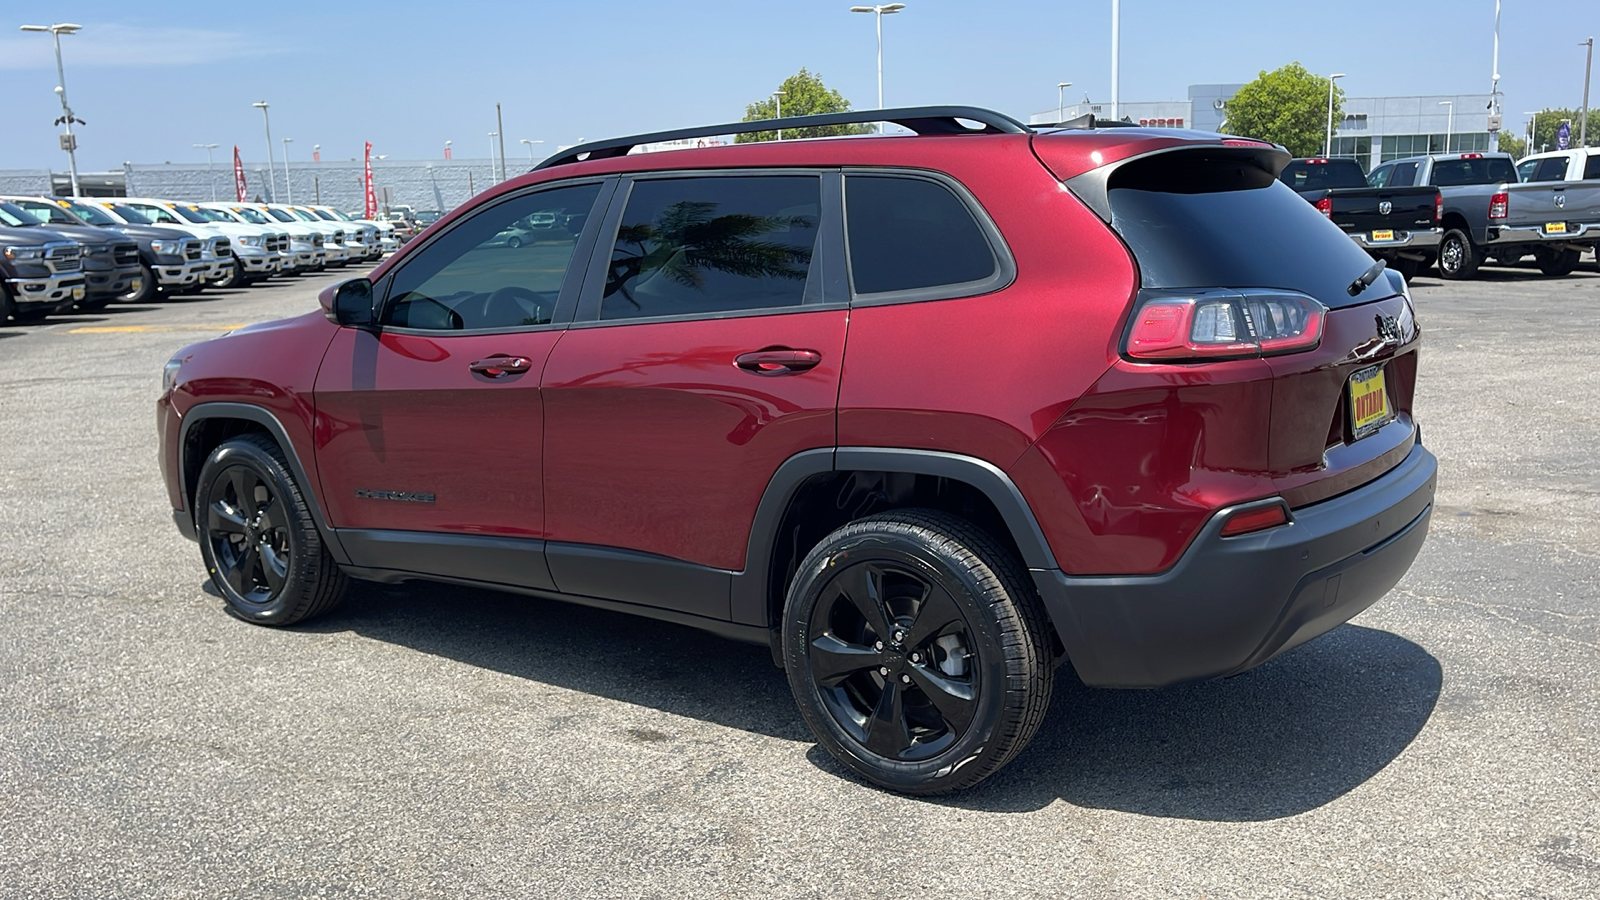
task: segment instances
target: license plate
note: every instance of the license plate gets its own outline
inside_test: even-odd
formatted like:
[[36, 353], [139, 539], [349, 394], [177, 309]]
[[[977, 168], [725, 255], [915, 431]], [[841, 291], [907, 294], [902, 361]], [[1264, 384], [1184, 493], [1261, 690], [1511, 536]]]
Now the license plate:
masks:
[[1372, 232], [1372, 241], [1390, 241], [1394, 239], [1394, 232], [1391, 230], [1378, 230]]
[[86, 292], [85, 288], [81, 287], [75, 287], [72, 291], [72, 296], [74, 300], [80, 300], [84, 299]]
[[1567, 231], [1567, 226], [1565, 222], [1557, 222], [1555, 223], [1549, 223], [1545, 224], [1544, 229], [1546, 234], [1565, 234]]
[[1359, 440], [1377, 431], [1392, 418], [1387, 399], [1384, 373], [1381, 366], [1373, 366], [1355, 373], [1349, 381], [1349, 407], [1353, 438]]

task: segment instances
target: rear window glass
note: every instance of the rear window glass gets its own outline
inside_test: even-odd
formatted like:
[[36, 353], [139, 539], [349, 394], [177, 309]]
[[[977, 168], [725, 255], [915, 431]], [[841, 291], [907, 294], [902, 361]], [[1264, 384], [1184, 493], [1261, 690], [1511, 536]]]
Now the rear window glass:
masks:
[[1513, 163], [1508, 159], [1501, 157], [1488, 158], [1450, 159], [1435, 160], [1432, 171], [1431, 184], [1437, 186], [1454, 186], [1478, 184], [1493, 184], [1505, 182], [1517, 183], [1518, 179]]
[[873, 294], [985, 281], [996, 273], [998, 263], [991, 245], [966, 205], [944, 185], [926, 179], [888, 176], [852, 175], [846, 178], [847, 231], [853, 287], [857, 294]]
[[1158, 156], [1124, 166], [1112, 176], [1108, 193], [1114, 227], [1130, 247], [1139, 265], [1143, 288], [1275, 288], [1301, 291], [1334, 308], [1381, 297], [1381, 289], [1370, 289], [1358, 298], [1350, 298], [1345, 288], [1372, 265], [1374, 261], [1322, 213], [1267, 172], [1246, 160], [1193, 153]]
[[1329, 160], [1319, 162], [1299, 161], [1290, 163], [1280, 175], [1280, 179], [1294, 190], [1303, 191], [1348, 188], [1362, 188], [1367, 186], [1360, 164], [1352, 160]]

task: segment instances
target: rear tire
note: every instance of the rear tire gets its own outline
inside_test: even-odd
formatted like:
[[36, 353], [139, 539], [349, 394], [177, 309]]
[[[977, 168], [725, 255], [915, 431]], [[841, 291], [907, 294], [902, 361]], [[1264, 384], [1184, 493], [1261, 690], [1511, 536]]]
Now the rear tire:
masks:
[[209, 455], [200, 474], [193, 502], [202, 555], [212, 582], [234, 616], [259, 625], [287, 626], [330, 611], [344, 598], [349, 582], [330, 555], [282, 450], [266, 435], [250, 434], [227, 440]]
[[1481, 255], [1466, 232], [1460, 229], [1451, 229], [1445, 233], [1439, 247], [1438, 268], [1442, 278], [1450, 280], [1463, 280], [1475, 277], [1481, 263]]
[[834, 530], [806, 555], [789, 587], [782, 623], [783, 661], [798, 707], [820, 744], [844, 766], [875, 785], [909, 794], [929, 795], [967, 788], [987, 778], [1012, 760], [1035, 735], [1049, 706], [1054, 676], [1048, 621], [1025, 569], [1008, 549], [966, 520], [932, 510], [904, 510], [860, 519]]
[[1581, 251], [1574, 249], [1561, 249], [1541, 252], [1536, 255], [1536, 260], [1541, 273], [1547, 276], [1558, 277], [1569, 275], [1576, 269], [1581, 259]]
[[1422, 267], [1421, 261], [1402, 257], [1396, 260], [1392, 268], [1399, 272], [1407, 283], [1411, 282], [1420, 274]]

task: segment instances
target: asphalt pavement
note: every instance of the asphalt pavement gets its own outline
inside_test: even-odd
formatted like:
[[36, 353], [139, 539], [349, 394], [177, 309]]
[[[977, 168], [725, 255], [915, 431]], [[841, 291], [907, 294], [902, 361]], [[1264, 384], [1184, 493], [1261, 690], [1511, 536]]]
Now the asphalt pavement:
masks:
[[931, 801], [891, 795], [854, 781], [813, 744], [767, 651], [678, 627], [564, 604], [447, 586], [360, 586], [334, 615], [285, 631], [237, 622], [206, 588], [198, 548], [175, 532], [157, 468], [153, 408], [162, 365], [177, 348], [242, 324], [311, 310], [329, 274], [0, 330], [0, 898], [435, 897], [1040, 897], [1593, 898], [1600, 895], [1600, 380], [1594, 349], [1600, 278], [1590, 266], [1568, 279], [1492, 267], [1471, 284], [1419, 278], [1415, 290], [1424, 337], [1417, 413], [1442, 470], [1431, 535], [1415, 566], [1395, 592], [1349, 624], [1240, 678], [1161, 691], [1113, 692], [1064, 687], [1032, 748], [978, 790]]

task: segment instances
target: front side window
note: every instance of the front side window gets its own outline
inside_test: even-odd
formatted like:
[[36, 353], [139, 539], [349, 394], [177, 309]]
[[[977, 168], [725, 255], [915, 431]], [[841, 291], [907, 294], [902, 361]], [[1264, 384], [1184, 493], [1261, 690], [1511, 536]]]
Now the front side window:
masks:
[[183, 225], [184, 223], [171, 211], [157, 206], [140, 204], [132, 207], [154, 223], [159, 224]]
[[[465, 220], [406, 262], [395, 275], [382, 321], [389, 326], [446, 331], [529, 327], [550, 324], [566, 273], [585, 222], [601, 188], [594, 183], [563, 187], [527, 194], [494, 205]], [[504, 236], [510, 225], [540, 211], [557, 211], [564, 226], [545, 230], [535, 239], [512, 244]]]
[[925, 178], [851, 174], [846, 179], [846, 228], [853, 290], [858, 294], [877, 294], [984, 282], [996, 275], [999, 265], [995, 252], [969, 208], [945, 185]]
[[[817, 243], [821, 213], [821, 182], [817, 176], [785, 175], [681, 178], [643, 180], [633, 184], [612, 250], [600, 305], [600, 318], [609, 320], [667, 316], [728, 313], [799, 306], [803, 301]], [[531, 236], [559, 229], [560, 210], [541, 209], [515, 224]]]
[[1368, 185], [1374, 187], [1386, 187], [1393, 172], [1393, 166], [1381, 166], [1370, 173], [1367, 179]]
[[1533, 174], [1539, 163], [1539, 160], [1526, 160], [1517, 165], [1516, 169], [1519, 181], [1525, 183], [1529, 182], [1533, 180]]

